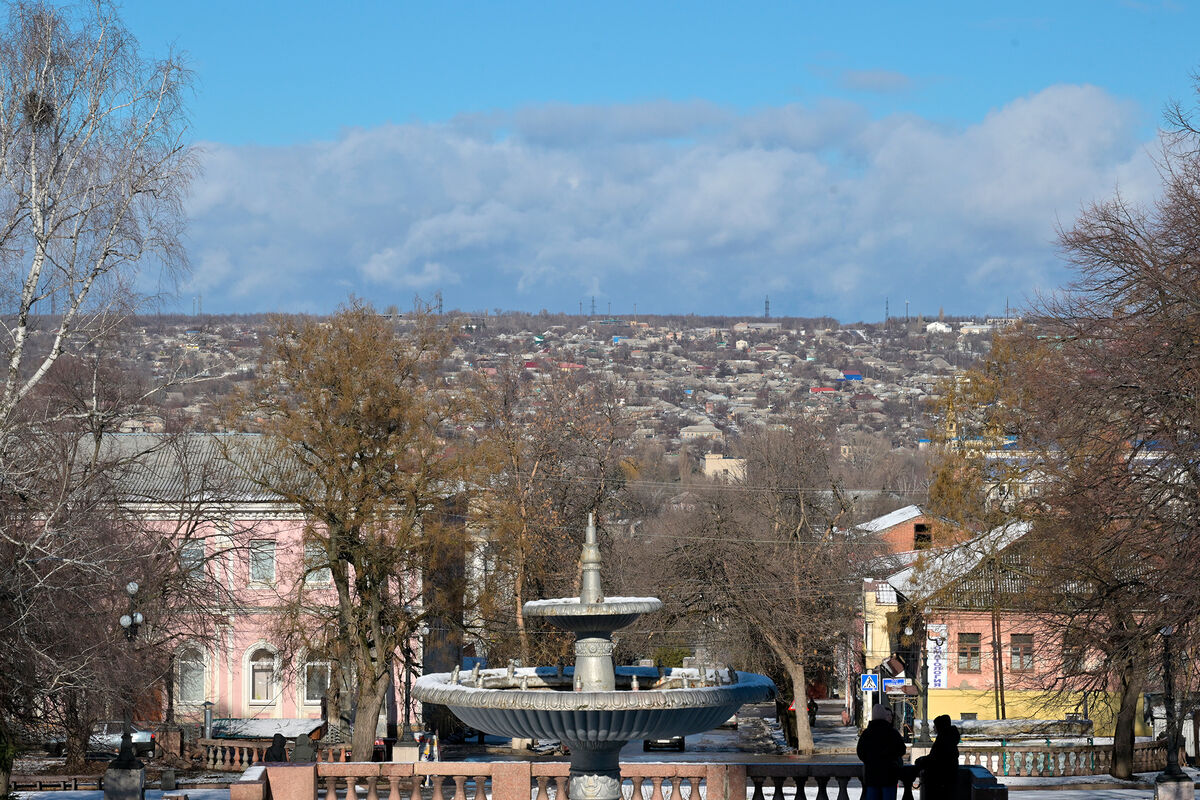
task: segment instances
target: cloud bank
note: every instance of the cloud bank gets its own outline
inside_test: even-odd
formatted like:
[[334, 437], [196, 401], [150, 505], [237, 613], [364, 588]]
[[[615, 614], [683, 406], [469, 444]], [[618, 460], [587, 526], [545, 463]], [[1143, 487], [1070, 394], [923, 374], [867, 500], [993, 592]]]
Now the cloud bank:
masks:
[[1071, 223], [1081, 206], [1120, 190], [1133, 199], [1152, 198], [1156, 181], [1145, 143], [1136, 140], [1140, 110], [1095, 87], [1059, 85], [1011, 102], [970, 127], [950, 127], [909, 115], [871, 119], [862, 107], [840, 101], [738, 112], [703, 102], [599, 106], [553, 105], [462, 117], [440, 124], [415, 123], [346, 130], [334, 141], [273, 148], [204, 144], [204, 173], [190, 198], [192, 275], [185, 294], [203, 293], [209, 311], [330, 310], [352, 292], [378, 304], [407, 306], [413, 295], [442, 291], [447, 307], [577, 311], [581, 301], [619, 313], [640, 312], [756, 313], [768, 294], [775, 315], [833, 315], [843, 319], [882, 319], [885, 297], [894, 311], [908, 299], [914, 311], [993, 312], [1067, 279], [1055, 245], [1055, 225]]

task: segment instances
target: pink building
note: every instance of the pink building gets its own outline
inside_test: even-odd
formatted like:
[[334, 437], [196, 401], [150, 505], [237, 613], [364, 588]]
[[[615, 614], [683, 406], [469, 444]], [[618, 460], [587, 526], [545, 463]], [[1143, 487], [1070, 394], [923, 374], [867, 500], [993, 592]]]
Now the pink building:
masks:
[[[196, 575], [200, 596], [211, 596], [219, 619], [211, 634], [188, 640], [176, 647], [167, 703], [177, 722], [201, 721], [209, 703], [215, 718], [276, 719], [321, 718], [333, 664], [299, 646], [291, 653], [280, 628], [282, 606], [294, 602], [300, 581], [306, 604], [336, 604], [329, 567], [322, 567], [324, 548], [303, 542], [307, 522], [297, 510], [267, 496], [222, 458], [220, 441], [254, 442], [252, 437], [236, 435], [195, 435], [174, 446], [161, 447], [162, 438], [144, 434], [114, 436], [117, 448], [137, 456], [137, 466], [128, 477], [131, 505], [147, 519], [176, 532], [181, 566]], [[380, 720], [416, 719], [420, 706], [411, 706], [409, 715], [404, 714], [407, 681], [403, 658], [397, 653], [393, 687]], [[420, 643], [413, 643], [418, 662], [422, 656]]]

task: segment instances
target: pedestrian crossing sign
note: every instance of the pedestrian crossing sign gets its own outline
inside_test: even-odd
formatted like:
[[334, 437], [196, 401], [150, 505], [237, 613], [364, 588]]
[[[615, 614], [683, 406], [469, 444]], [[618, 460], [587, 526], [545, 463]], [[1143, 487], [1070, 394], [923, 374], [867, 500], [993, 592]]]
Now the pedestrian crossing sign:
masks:
[[861, 692], [875, 692], [879, 691], [878, 676], [875, 674], [867, 673], [860, 676], [861, 688]]

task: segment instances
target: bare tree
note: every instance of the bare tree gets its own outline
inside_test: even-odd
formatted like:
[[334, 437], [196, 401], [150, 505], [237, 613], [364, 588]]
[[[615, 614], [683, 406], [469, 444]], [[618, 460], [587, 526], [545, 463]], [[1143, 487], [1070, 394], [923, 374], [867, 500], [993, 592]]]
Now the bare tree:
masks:
[[[475, 505], [476, 526], [485, 533], [489, 568], [478, 591], [480, 632], [492, 658], [514, 656], [526, 663], [539, 663], [562, 656], [569, 639], [538, 625], [536, 642], [522, 612], [524, 601], [567, 593], [578, 582], [575, 553], [582, 539], [583, 523], [589, 511], [604, 512], [625, 483], [620, 461], [625, 450], [625, 426], [615, 394], [607, 383], [585, 382], [571, 375], [552, 375], [532, 381], [515, 361], [479, 386], [481, 435], [478, 463], [480, 495]], [[516, 642], [508, 641], [515, 630]]]
[[[403, 332], [368, 306], [355, 302], [328, 320], [283, 318], [265, 348], [263, 374], [241, 407], [242, 416], [262, 419], [263, 442], [249, 449], [229, 447], [227, 455], [249, 480], [306, 516], [305, 542], [323, 555], [310, 563], [311, 570], [330, 570], [336, 601], [331, 614], [292, 614], [302, 626], [326, 625], [319, 633], [341, 672], [341, 686], [353, 687], [354, 723], [352, 745], [355, 759], [368, 760], [374, 744], [378, 716], [390, 684], [394, 655], [410, 640], [425, 617], [446, 610], [429, 607], [424, 577], [443, 567], [442, 557], [459, 560], [465, 555], [465, 529], [459, 508], [470, 444], [457, 438], [467, 419], [467, 401], [462, 393], [444, 385], [437, 371], [451, 344], [450, 334], [427, 315]], [[290, 600], [302, 606], [310, 603], [300, 579]]]
[[[708, 620], [723, 620], [725, 630], [742, 634], [738, 645], [729, 649], [732, 659], [762, 657], [768, 670], [785, 676], [798, 707], [804, 704], [811, 672], [819, 668], [836, 669], [851, 630], [864, 567], [876, 551], [873, 541], [835, 529], [849, 511], [830, 475], [829, 443], [819, 428], [806, 420], [794, 420], [787, 431], [760, 431], [747, 437], [739, 451], [748, 460], [745, 480], [692, 491], [697, 495], [696, 510], [684, 509], [671, 526], [659, 533], [667, 538], [666, 571], [677, 581], [669, 590], [680, 599], [680, 606]], [[797, 737], [801, 750], [811, 750], [813, 744], [806, 714], [797, 714]]]
[[193, 152], [185, 142], [186, 122], [182, 101], [190, 79], [179, 58], [146, 60], [108, 2], [100, 0], [69, 9], [41, 1], [10, 3], [6, 29], [0, 34], [0, 253], [0, 308], [7, 332], [3, 388], [0, 392], [0, 426], [7, 426], [15, 410], [63, 353], [82, 346], [120, 318], [138, 296], [137, 272], [146, 260], [169, 271], [184, 264], [179, 238], [182, 222], [182, 199], [194, 168]]

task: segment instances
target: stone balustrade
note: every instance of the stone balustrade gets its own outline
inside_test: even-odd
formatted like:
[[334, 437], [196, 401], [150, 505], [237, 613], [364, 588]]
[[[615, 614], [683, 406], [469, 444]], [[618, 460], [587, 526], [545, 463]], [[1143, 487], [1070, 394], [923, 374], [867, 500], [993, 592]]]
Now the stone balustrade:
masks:
[[[1009, 743], [1003, 746], [959, 745], [960, 764], [982, 766], [998, 776], [1028, 776], [1035, 777], [1097, 775], [1108, 774], [1112, 767], [1112, 745], [1057, 745]], [[1165, 768], [1167, 751], [1165, 741], [1135, 743], [1133, 772], [1156, 772]], [[1181, 747], [1180, 763], [1186, 763], [1186, 757]]]
[[[435, 800], [567, 800], [569, 764], [562, 762], [436, 762], [404, 763], [328, 762], [308, 766], [255, 768], [254, 777], [238, 783], [235, 800], [262, 800], [267, 794], [265, 782], [259, 783], [258, 774], [276, 781], [281, 772], [295, 770], [297, 777], [308, 776], [314, 793], [318, 783], [326, 790], [326, 796], [365, 796], [365, 800], [420, 800], [429, 795]], [[782, 800], [788, 787], [816, 786], [818, 800], [847, 800], [850, 781], [861, 777], [862, 767], [857, 763], [715, 764], [697, 763], [637, 763], [622, 764], [622, 795], [629, 800], [759, 800]], [[906, 786], [905, 797], [911, 799], [911, 788]], [[308, 797], [308, 789], [298, 793]]]
[[[195, 747], [201, 751], [204, 767], [211, 770], [240, 772], [261, 761], [266, 751], [271, 745], [271, 741], [266, 739], [257, 740], [241, 739], [208, 739], [202, 738], [195, 741]], [[321, 745], [317, 748], [317, 757], [319, 762], [346, 762], [350, 760], [351, 749], [349, 744]], [[289, 754], [292, 742], [288, 742]]]

